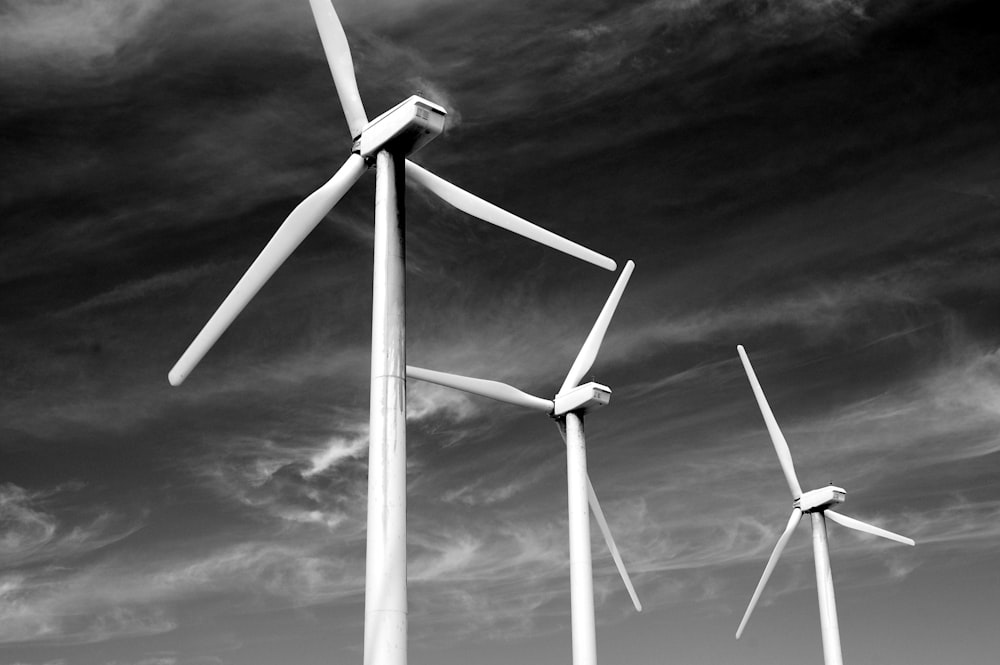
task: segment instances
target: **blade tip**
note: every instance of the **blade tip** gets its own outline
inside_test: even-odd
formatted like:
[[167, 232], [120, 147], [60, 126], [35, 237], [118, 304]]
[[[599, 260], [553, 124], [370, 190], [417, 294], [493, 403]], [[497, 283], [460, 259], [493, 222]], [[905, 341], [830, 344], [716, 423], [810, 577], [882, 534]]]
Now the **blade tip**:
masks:
[[181, 385], [187, 377], [187, 373], [178, 370], [175, 368], [168, 373], [168, 380], [171, 386], [176, 387]]

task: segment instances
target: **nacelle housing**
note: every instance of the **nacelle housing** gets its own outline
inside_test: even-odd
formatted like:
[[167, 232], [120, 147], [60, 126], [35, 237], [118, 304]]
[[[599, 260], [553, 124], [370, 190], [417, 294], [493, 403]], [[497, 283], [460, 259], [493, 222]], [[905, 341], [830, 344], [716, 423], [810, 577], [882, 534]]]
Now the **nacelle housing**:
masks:
[[582, 413], [607, 404], [610, 400], [611, 390], [606, 386], [594, 382], [590, 382], [555, 396], [553, 415], [560, 416], [574, 411]]
[[804, 513], [814, 512], [844, 502], [846, 498], [846, 491], [842, 488], [830, 485], [822, 488], [809, 491], [802, 494], [799, 498], [795, 500], [793, 505], [799, 508]]
[[387, 149], [407, 155], [417, 151], [437, 136], [443, 131], [446, 112], [444, 108], [418, 96], [414, 95], [372, 120], [363, 130], [358, 142], [358, 151], [361, 156], [367, 158], [372, 156], [382, 149]]

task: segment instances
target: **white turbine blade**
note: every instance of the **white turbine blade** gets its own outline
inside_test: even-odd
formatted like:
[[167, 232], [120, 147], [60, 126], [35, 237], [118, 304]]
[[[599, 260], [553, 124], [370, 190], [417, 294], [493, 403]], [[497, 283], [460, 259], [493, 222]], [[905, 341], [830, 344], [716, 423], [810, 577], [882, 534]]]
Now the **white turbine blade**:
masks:
[[469, 377], [406, 365], [407, 377], [429, 382], [511, 404], [550, 413], [554, 410], [554, 405], [552, 401], [531, 395], [505, 383]]
[[[614, 540], [602, 509], [598, 500], [588, 473], [587, 478], [589, 502], [592, 513], [597, 521], [618, 570], [636, 610], [642, 612], [642, 607]], [[556, 424], [565, 445], [566, 442], [565, 420], [559, 419]]]
[[803, 492], [796, 476], [789, 447], [770, 408], [762, 389], [743, 346], [739, 345], [737, 349], [771, 438], [787, 482], [794, 499], [799, 498]]
[[781, 554], [799, 521], [802, 514], [800, 508], [794, 508], [784, 532], [780, 536], [772, 553], [766, 565], [762, 576], [755, 590], [747, 609], [736, 633], [736, 639], [739, 639], [760, 596]]
[[847, 516], [831, 510], [825, 510], [824, 514], [832, 520], [842, 526], [884, 538], [907, 545], [914, 546], [916, 542], [911, 539]]
[[352, 154], [345, 163], [329, 181], [299, 204], [286, 219], [260, 254], [206, 324], [168, 374], [169, 382], [175, 386], [180, 385], [249, 302], [280, 266], [360, 177], [366, 169], [364, 161], [358, 154]]
[[348, 123], [352, 138], [356, 139], [369, 122], [358, 89], [353, 62], [348, 42], [341, 23], [330, 0], [309, 0], [343, 110]]
[[541, 244], [588, 262], [608, 270], [616, 270], [616, 264], [613, 260], [596, 252], [529, 222], [450, 183], [406, 159], [405, 165], [407, 177], [421, 184], [437, 196], [454, 207], [472, 216], [505, 229]]
[[592, 485], [588, 474], [587, 482], [588, 482], [589, 501], [591, 509], [613, 558], [614, 562], [629, 594], [636, 610], [642, 612], [642, 607], [621, 557], [612, 535], [604, 514]]
[[559, 391], [561, 393], [577, 386], [580, 381], [593, 366], [610, 323], [634, 268], [634, 263], [630, 259], [626, 264], [611, 293], [575, 360]]

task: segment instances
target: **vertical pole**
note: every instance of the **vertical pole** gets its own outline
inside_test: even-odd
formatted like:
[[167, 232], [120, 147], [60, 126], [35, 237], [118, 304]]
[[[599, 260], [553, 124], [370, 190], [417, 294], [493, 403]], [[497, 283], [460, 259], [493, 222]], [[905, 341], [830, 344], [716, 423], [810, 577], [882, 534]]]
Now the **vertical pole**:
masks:
[[843, 665], [838, 621], [828, 547], [825, 517], [821, 511], [811, 513], [813, 536], [813, 544], [822, 635], [825, 665]]
[[572, 656], [572, 665], [596, 665], [596, 641], [589, 512], [585, 442], [582, 415], [572, 412], [565, 415], [566, 433], [569, 537], [571, 586]]
[[373, 296], [369, 464], [365, 614], [364, 665], [407, 665], [406, 535], [405, 364], [403, 157], [384, 150], [377, 154]]

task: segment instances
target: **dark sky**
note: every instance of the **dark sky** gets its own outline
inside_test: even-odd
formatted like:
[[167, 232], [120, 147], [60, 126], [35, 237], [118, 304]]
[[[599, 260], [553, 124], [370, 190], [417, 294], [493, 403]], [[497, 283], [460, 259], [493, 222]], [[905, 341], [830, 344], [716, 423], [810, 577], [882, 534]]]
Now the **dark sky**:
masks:
[[[589, 471], [646, 610], [636, 615], [594, 530], [599, 659], [618, 665], [819, 662], [822, 656], [808, 526], [799, 527], [741, 641], [732, 636], [790, 508], [786, 486], [734, 347], [746, 345], [808, 489], [833, 482], [849, 491], [844, 512], [917, 539], [913, 549], [830, 526], [831, 552], [846, 661], [884, 665], [993, 664], [999, 651], [1000, 459], [1000, 45], [989, 2], [917, 0], [379, 1], [338, 2], [370, 116], [417, 92], [448, 108], [449, 127], [413, 158], [436, 173], [532, 221], [637, 268], [592, 373], [614, 390], [612, 403], [587, 419]], [[327, 665], [361, 661], [374, 177], [365, 176], [265, 287], [182, 387], [170, 388], [166, 373], [291, 209], [332, 175], [347, 156], [351, 141], [306, 0], [0, 0], [0, 663], [24, 665]], [[555, 428], [540, 415], [413, 381], [408, 388], [410, 664], [445, 665], [570, 662], [565, 457]], [[411, 364], [504, 381], [548, 398], [558, 389], [616, 276], [472, 219], [407, 187], [407, 354]]]

